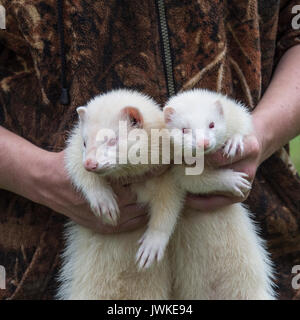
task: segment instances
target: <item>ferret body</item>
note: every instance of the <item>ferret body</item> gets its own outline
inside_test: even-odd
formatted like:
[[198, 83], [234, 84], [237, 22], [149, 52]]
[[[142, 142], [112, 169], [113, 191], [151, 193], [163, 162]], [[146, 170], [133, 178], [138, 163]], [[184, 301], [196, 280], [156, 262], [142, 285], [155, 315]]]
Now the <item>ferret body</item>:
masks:
[[[250, 212], [242, 204], [238, 203], [210, 212], [200, 213], [192, 209], [185, 209], [178, 224], [171, 243], [171, 264], [174, 281], [172, 294], [174, 299], [274, 299], [272, 265], [263, 240], [259, 237], [257, 228], [251, 218]], [[189, 130], [201, 129], [203, 134], [201, 142], [193, 135], [192, 149], [198, 144], [202, 145], [206, 154], [224, 147], [224, 153], [231, 157], [235, 156], [239, 152], [243, 152], [243, 137], [252, 133], [252, 123], [250, 114], [243, 105], [220, 94], [200, 89], [196, 89], [181, 93], [171, 98], [164, 109], [165, 120], [168, 128], [178, 128], [185, 131]], [[175, 165], [173, 169], [174, 178], [181, 191], [179, 197], [185, 198], [187, 192], [194, 194], [207, 194], [213, 192], [229, 192], [236, 196], [240, 196], [249, 191], [251, 186], [246, 179], [247, 175], [228, 169], [214, 169], [206, 166], [201, 175], [185, 175], [185, 165]]]
[[[131, 184], [132, 191], [137, 194], [138, 203], [148, 203], [150, 219], [147, 228], [124, 234], [102, 235], [70, 222], [66, 230], [66, 246], [63, 256], [63, 264], [59, 279], [61, 283], [57, 297], [61, 299], [169, 299], [171, 292], [171, 273], [169, 267], [169, 255], [163, 255], [175, 226], [181, 205], [176, 197], [176, 187], [169, 188], [173, 180], [171, 173], [167, 173], [160, 176], [149, 179], [145, 182]], [[109, 184], [108, 180], [137, 177], [158, 168], [161, 164], [114, 164], [114, 149], [119, 141], [121, 146], [127, 143], [126, 152], [133, 144], [129, 140], [120, 142], [119, 121], [125, 121], [128, 132], [132, 133], [134, 129], [143, 128], [151, 139], [150, 129], [162, 129], [165, 125], [162, 112], [153, 100], [137, 92], [126, 90], [117, 90], [98, 96], [88, 103], [87, 107], [77, 108], [80, 120], [70, 136], [66, 150], [66, 167], [69, 175], [74, 185], [84, 196], [95, 214], [101, 217], [107, 223], [114, 225], [118, 219], [119, 211], [113, 191]], [[104, 140], [98, 139], [100, 129], [107, 130]], [[151, 148], [160, 148], [159, 144], [151, 144]], [[155, 259], [160, 263], [153, 263]]]
[[[149, 179], [145, 182], [131, 184], [131, 190], [137, 194], [138, 202], [149, 204], [150, 218], [147, 228], [124, 234], [102, 235], [70, 222], [66, 230], [67, 245], [63, 255], [63, 265], [60, 276], [61, 285], [58, 292], [58, 298], [63, 299], [266, 299], [273, 299], [270, 261], [248, 211], [240, 204], [235, 204], [213, 212], [199, 213], [191, 209], [185, 209], [175, 230], [175, 227], [187, 192], [195, 193], [230, 192], [236, 195], [240, 195], [248, 191], [250, 187], [245, 174], [226, 169], [218, 170], [207, 167], [200, 176], [186, 176], [184, 165], [175, 165], [172, 169], [160, 176]], [[208, 91], [196, 90], [180, 94], [170, 99], [162, 114], [154, 101], [136, 92], [125, 90], [117, 90], [97, 97], [86, 106], [77, 109], [80, 120], [69, 139], [66, 151], [66, 168], [75, 187], [84, 195], [95, 214], [100, 216], [106, 223], [115, 224], [118, 218], [119, 212], [109, 181], [140, 176], [160, 166], [148, 164], [128, 164], [120, 165], [112, 163], [113, 149], [119, 137], [108, 132], [105, 140], [100, 143], [97, 138], [99, 129], [111, 129], [117, 133], [119, 120], [126, 120], [129, 133], [135, 128], [143, 128], [151, 138], [150, 129], [168, 128], [191, 129], [198, 128], [205, 129], [202, 144], [206, 152], [215, 151], [224, 144], [224, 151], [232, 157], [243, 148], [243, 137], [252, 132], [251, 117], [244, 107], [225, 97]], [[161, 145], [153, 146], [153, 142], [150, 147], [158, 149]], [[157, 259], [160, 263], [152, 263]]]

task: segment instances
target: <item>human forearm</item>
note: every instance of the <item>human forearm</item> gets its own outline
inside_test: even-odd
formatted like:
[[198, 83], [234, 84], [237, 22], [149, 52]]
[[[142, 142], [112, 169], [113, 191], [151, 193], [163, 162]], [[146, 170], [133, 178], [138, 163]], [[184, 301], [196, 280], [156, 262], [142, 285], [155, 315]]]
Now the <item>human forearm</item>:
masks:
[[268, 158], [272, 154], [294, 137], [300, 133], [300, 45], [293, 47], [285, 53], [278, 65], [268, 88], [253, 113], [253, 119], [256, 133], [258, 133], [262, 151], [261, 158], [261, 162]]
[[85, 227], [101, 233], [112, 233], [127, 232], [138, 228], [145, 225], [147, 221], [146, 209], [134, 204], [136, 201], [136, 196], [131, 194], [126, 187], [120, 185], [116, 186], [116, 194], [120, 195], [119, 200], [121, 215], [118, 225], [114, 227], [102, 223], [100, 219], [91, 212], [89, 206], [80, 194], [75, 191], [72, 186], [66, 173], [64, 166], [64, 153], [49, 152], [37, 147], [26, 140], [5, 129], [0, 126], [0, 189], [4, 189], [13, 192], [40, 204], [44, 205], [70, 218], [77, 223]]
[[47, 152], [35, 146], [26, 140], [0, 126], [0, 188], [16, 193], [32, 200], [36, 200], [35, 197], [36, 195], [30, 187], [34, 184], [37, 176], [46, 170], [42, 167], [46, 164], [41, 158], [45, 157]]

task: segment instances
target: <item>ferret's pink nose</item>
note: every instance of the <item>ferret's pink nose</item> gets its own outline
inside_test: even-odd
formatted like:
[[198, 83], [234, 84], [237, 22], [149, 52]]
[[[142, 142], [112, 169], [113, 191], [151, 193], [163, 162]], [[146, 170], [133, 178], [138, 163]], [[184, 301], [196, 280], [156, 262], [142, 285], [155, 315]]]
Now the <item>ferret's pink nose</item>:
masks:
[[209, 144], [209, 139], [204, 139], [198, 142], [198, 146], [199, 148], [203, 147], [205, 151], [206, 150], [209, 148], [210, 142]]
[[84, 163], [84, 166], [87, 171], [95, 171], [97, 169], [98, 163], [97, 161], [91, 159], [87, 159]]

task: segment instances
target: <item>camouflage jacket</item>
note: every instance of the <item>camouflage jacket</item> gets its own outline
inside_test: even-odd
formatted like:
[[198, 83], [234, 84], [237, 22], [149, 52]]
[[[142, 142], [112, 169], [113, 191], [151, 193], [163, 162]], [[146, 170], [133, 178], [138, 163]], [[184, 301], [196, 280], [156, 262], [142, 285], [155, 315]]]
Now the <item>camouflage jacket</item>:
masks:
[[[63, 0], [63, 19], [66, 59], [65, 75], [70, 95], [70, 105], [60, 104], [61, 73], [60, 35], [58, 31], [58, 13], [56, 0], [0, 0], [6, 11], [6, 29], [0, 31], [0, 124], [44, 149], [54, 151], [63, 149], [66, 135], [75, 119], [75, 108], [86, 103], [90, 98], [104, 91], [119, 87], [126, 87], [141, 90], [162, 104], [171, 93], [195, 87], [207, 88], [225, 93], [242, 101], [253, 110], [269, 83], [274, 67], [285, 51], [292, 46], [300, 43], [300, 32], [292, 28], [292, 8], [298, 1], [276, 0], [261, 1], [255, 0], [202, 0], [168, 0], [162, 1], [148, 0], [100, 1], [86, 0]], [[49, 209], [14, 194], [1, 190], [0, 195], [0, 264], [6, 268], [6, 290], [0, 290], [0, 299], [51, 299], [55, 288], [55, 275], [59, 265], [59, 254], [63, 245], [62, 233], [64, 218]], [[300, 263], [300, 181], [291, 168], [286, 154], [283, 150], [264, 162], [258, 171], [252, 192], [247, 202], [261, 225], [278, 272], [278, 284], [281, 299], [300, 299], [300, 292], [291, 287], [292, 266]]]

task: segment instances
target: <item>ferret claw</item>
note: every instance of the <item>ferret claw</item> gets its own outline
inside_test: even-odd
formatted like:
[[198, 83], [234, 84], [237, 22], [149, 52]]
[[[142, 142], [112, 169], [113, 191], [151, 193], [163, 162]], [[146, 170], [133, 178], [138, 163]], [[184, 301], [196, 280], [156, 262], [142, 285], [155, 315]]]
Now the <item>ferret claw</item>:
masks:
[[91, 209], [96, 216], [101, 216], [102, 215], [101, 208], [98, 206], [96, 206], [90, 205]]
[[147, 231], [142, 237], [139, 241], [140, 245], [139, 249], [136, 255], [136, 261], [138, 264], [138, 269], [140, 270], [149, 268], [155, 260], [158, 262], [163, 258], [164, 252], [168, 242], [168, 236], [162, 232], [154, 231]]
[[232, 184], [233, 190], [232, 190], [234, 194], [240, 197], [244, 197], [251, 189], [251, 183], [247, 180], [248, 176], [246, 173], [240, 172], [232, 172]]
[[140, 244], [144, 241], [146, 234], [145, 232], [142, 237], [138, 240], [138, 244]]
[[119, 209], [118, 205], [116, 201], [112, 195], [105, 196], [105, 194], [101, 193], [96, 194], [96, 193], [92, 195], [91, 194], [88, 196], [88, 200], [90, 204], [91, 208], [93, 212], [96, 216], [100, 216], [102, 218], [103, 222], [112, 225], [116, 225], [119, 217]]
[[225, 143], [223, 156], [224, 155], [226, 155], [228, 159], [229, 157], [231, 158], [235, 157], [237, 155], [238, 151], [242, 154], [243, 154], [244, 150], [243, 136], [238, 134], [236, 135], [235, 135]]
[[[119, 210], [118, 206], [117, 208], [110, 207], [106, 207], [102, 212], [102, 216], [103, 222], [112, 225], [116, 225], [119, 217]], [[102, 208], [103, 210], [103, 207]]]

